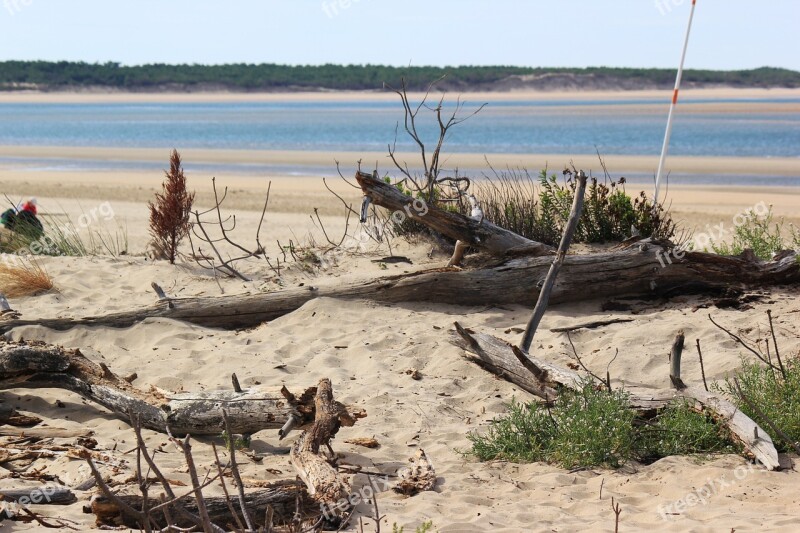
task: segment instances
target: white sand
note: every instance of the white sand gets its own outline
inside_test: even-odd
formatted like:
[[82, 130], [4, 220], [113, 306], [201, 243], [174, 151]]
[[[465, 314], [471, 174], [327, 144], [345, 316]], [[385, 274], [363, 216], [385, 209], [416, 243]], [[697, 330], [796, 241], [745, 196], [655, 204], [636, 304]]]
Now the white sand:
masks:
[[[319, 299], [286, 316], [247, 332], [219, 331], [157, 318], [126, 329], [79, 328], [60, 333], [39, 327], [18, 328], [9, 336], [76, 347], [121, 375], [138, 372], [137, 386], [190, 391], [229, 387], [231, 373], [236, 372], [243, 385], [275, 391], [283, 385], [297, 392], [325, 377], [331, 377], [338, 400], [364, 407], [370, 415], [352, 428], [343, 429], [334, 445], [346, 462], [367, 465], [374, 470], [393, 472], [422, 445], [440, 475], [436, 490], [407, 499], [388, 492], [378, 497], [386, 531], [396, 522], [411, 530], [429, 518], [441, 532], [597, 531], [613, 528], [612, 497], [622, 505], [622, 531], [796, 531], [799, 475], [794, 471], [771, 473], [749, 468], [745, 460], [734, 455], [706, 459], [671, 457], [648, 466], [632, 464], [618, 471], [598, 469], [571, 474], [549, 465], [482, 464], [459, 453], [468, 448], [467, 431], [481, 431], [492, 417], [503, 414], [506, 401], [531, 397], [463, 359], [461, 350], [447, 342], [453, 321], [516, 342], [518, 334], [504, 332], [524, 326], [530, 310], [522, 307], [465, 308], [441, 304], [379, 305], [375, 303]], [[616, 385], [667, 387], [667, 352], [677, 330], [685, 329], [689, 346], [702, 339], [708, 377], [716, 381], [735, 369], [743, 352], [705, 318], [708, 312], [734, 329], [764, 328], [768, 307], [777, 318], [784, 354], [798, 353], [798, 289], [778, 290], [751, 311], [691, 309], [703, 299], [689, 297], [644, 306], [633, 322], [573, 334], [573, 341], [588, 365], [601, 371], [619, 348], [611, 373]], [[96, 315], [152, 303], [155, 298], [149, 284], [155, 280], [172, 296], [221, 294], [212, 276], [191, 264], [172, 266], [135, 255], [126, 257], [46, 258], [41, 262], [57, 282], [58, 292], [11, 301], [27, 318]], [[130, 477], [133, 457], [121, 454], [132, 447], [133, 431], [101, 409], [64, 390], [18, 390], [3, 393], [16, 407], [41, 415], [50, 426], [93, 429], [101, 448], [128, 462], [113, 478]], [[398, 242], [398, 252], [413, 258], [415, 265], [389, 265], [386, 271], [369, 260], [387, 253], [381, 249], [366, 257], [346, 257], [327, 272], [312, 274], [296, 265], [284, 272], [284, 285], [335, 283], [342, 279], [368, 278], [444, 265], [444, 255], [427, 256], [428, 246]], [[567, 339], [549, 328], [617, 315], [600, 311], [598, 301], [555, 306], [546, 315], [534, 345], [536, 353], [560, 364], [569, 363]], [[679, 203], [699, 216], [730, 217], [757, 197], [753, 191], [703, 193], [689, 190]], [[253, 449], [268, 454], [261, 464], [244, 459], [244, 478], [274, 480], [294, 477], [286, 455], [273, 455], [279, 444], [276, 431], [263, 431], [253, 436]], [[130, 253], [141, 254], [147, 239], [145, 205], [116, 198], [111, 201], [116, 220], [96, 223], [112, 229], [118, 221], [128, 225]], [[269, 242], [316, 234], [307, 210], [293, 213], [268, 213], [265, 233]], [[262, 263], [252, 262], [243, 267], [256, 281], [221, 280], [226, 294], [280, 290], [273, 273]], [[89, 530], [94, 520], [80, 512], [92, 491], [79, 494], [79, 503], [68, 507], [36, 507], [43, 515], [70, 518]], [[34, 466], [73, 482], [83, 474], [78, 460], [38, 460]], [[43, 197], [42, 205], [61, 207], [73, 220], [98, 205], [96, 200]], [[171, 478], [188, 481], [179, 453], [167, 445], [157, 459]], [[717, 490], [705, 503], [677, 510], [674, 503], [711, 482]], [[239, 211], [240, 234], [250, 243], [259, 216], [256, 211]], [[193, 448], [202, 471], [214, 464], [208, 439], [200, 439]], [[688, 350], [683, 375], [692, 384], [701, 380], [692, 347]], [[382, 447], [372, 451], [343, 442], [354, 437], [375, 437]], [[773, 197], [784, 208], [797, 207], [797, 194]], [[342, 217], [324, 217], [331, 233], [342, 230]], [[148, 430], [147, 441], [154, 448], [167, 439]], [[319, 182], [298, 194], [325, 194]], [[416, 367], [424, 378], [415, 382], [404, 371]], [[367, 483], [362, 475], [352, 478], [354, 491]], [[20, 485], [16, 480], [0, 480], [0, 486]], [[370, 505], [360, 504], [357, 512], [368, 515]], [[679, 513], [661, 517], [659, 510]], [[15, 524], [14, 529], [36, 529]]]

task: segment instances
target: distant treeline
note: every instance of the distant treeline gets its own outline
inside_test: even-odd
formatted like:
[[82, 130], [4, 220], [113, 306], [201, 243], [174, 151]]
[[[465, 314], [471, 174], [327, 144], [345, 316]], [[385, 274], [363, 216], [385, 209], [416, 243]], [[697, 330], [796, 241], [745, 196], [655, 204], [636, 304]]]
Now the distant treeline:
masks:
[[[375, 65], [346, 65], [293, 66], [270, 64], [186, 65], [151, 64], [138, 66], [124, 66], [117, 63], [92, 64], [80, 62], [8, 61], [0, 63], [0, 89], [7, 90], [33, 88], [43, 90], [102, 88], [130, 91], [153, 91], [166, 89], [264, 91], [332, 89], [337, 90], [369, 90], [382, 88], [384, 82], [397, 86], [404, 77], [410, 90], [423, 90], [430, 82], [446, 75], [440, 87], [463, 90], [501, 90], [513, 88], [549, 88], [569, 87], [633, 89], [637, 88], [670, 87], [674, 80], [675, 71], [670, 69], [611, 68], [605, 67], [579, 68], [532, 68], [504, 66], [418, 67], [395, 67]], [[758, 69], [734, 71], [686, 70], [684, 80], [687, 86], [773, 87], [800, 88], [800, 72], [783, 69], [766, 67]]]

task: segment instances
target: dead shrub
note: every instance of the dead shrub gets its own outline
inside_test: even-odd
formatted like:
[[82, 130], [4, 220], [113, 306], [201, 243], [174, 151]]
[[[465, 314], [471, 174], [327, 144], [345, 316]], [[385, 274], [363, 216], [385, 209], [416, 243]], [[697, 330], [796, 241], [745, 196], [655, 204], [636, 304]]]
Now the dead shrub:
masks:
[[155, 194], [155, 202], [149, 202], [150, 216], [150, 233], [153, 239], [151, 245], [153, 249], [161, 251], [164, 257], [174, 264], [180, 242], [188, 235], [191, 225], [189, 217], [195, 195], [194, 192], [189, 193], [186, 188], [186, 179], [181, 163], [181, 159], [177, 150], [173, 150], [170, 159], [170, 170], [165, 172], [165, 179], [162, 192]]
[[4, 262], [0, 263], [0, 290], [6, 297], [15, 298], [35, 295], [52, 290], [54, 286], [53, 280], [42, 266], [34, 259], [28, 260], [21, 260], [19, 264], [13, 265]]

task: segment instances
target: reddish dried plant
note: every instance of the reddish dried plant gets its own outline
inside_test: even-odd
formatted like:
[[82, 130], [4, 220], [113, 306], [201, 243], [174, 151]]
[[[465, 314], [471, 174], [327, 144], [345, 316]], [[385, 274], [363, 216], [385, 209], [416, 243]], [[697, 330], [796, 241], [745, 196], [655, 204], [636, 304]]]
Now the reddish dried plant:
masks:
[[189, 219], [190, 213], [195, 196], [194, 192], [189, 193], [186, 188], [186, 179], [182, 167], [180, 155], [177, 150], [173, 150], [170, 159], [170, 170], [165, 172], [165, 179], [162, 192], [155, 193], [155, 202], [149, 202], [150, 216], [150, 233], [153, 239], [153, 247], [160, 252], [163, 257], [174, 264], [180, 242], [188, 235], [191, 225]]

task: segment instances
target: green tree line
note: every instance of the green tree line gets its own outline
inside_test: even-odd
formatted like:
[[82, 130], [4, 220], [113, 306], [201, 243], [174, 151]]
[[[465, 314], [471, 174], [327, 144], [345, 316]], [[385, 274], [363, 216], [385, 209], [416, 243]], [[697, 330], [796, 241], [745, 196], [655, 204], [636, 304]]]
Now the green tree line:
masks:
[[[491, 89], [511, 76], [560, 74], [591, 77], [612, 85], [617, 82], [626, 86], [671, 86], [676, 72], [670, 69], [613, 68], [607, 67], [575, 68], [532, 68], [508, 66], [396, 67], [376, 65], [343, 65], [295, 66], [271, 64], [183, 65], [154, 64], [126, 66], [113, 62], [104, 63], [27, 61], [0, 61], [0, 90], [10, 90], [33, 87], [44, 90], [91, 87], [105, 87], [124, 90], [143, 91], [170, 88], [194, 89], [215, 88], [247, 91], [309, 89], [361, 90], [380, 89], [384, 82], [396, 86], [405, 78], [409, 90], [422, 90], [433, 80], [446, 76], [439, 86], [449, 89]], [[724, 85], [738, 87], [800, 87], [800, 72], [777, 68], [765, 67], [757, 69], [733, 71], [687, 70], [683, 78], [688, 85]]]

